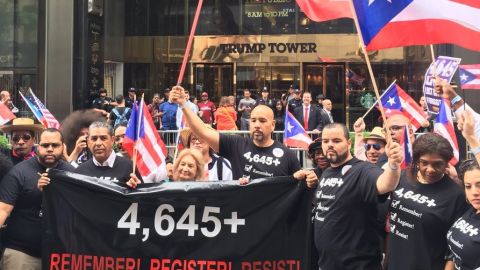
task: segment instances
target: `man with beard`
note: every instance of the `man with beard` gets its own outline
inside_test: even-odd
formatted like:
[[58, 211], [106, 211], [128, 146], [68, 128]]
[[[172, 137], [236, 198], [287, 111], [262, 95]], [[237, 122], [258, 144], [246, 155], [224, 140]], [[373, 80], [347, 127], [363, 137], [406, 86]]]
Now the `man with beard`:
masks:
[[40, 141], [36, 150], [38, 154], [34, 158], [24, 161], [15, 166], [3, 179], [0, 185], [0, 225], [4, 225], [6, 218], [9, 217], [8, 225], [3, 235], [3, 244], [6, 249], [0, 262], [0, 268], [5, 270], [14, 269], [41, 269], [42, 215], [42, 195], [40, 190], [44, 185], [50, 181], [46, 172], [48, 168], [53, 168], [68, 171], [73, 171], [73, 167], [61, 159], [64, 146], [62, 134], [56, 129], [50, 128], [43, 131], [40, 136]]
[[185, 106], [186, 102], [183, 87], [177, 86], [172, 89], [171, 96], [173, 101], [179, 105], [183, 112], [189, 126], [199, 139], [207, 143], [216, 152], [221, 156], [226, 158], [231, 161], [232, 167], [233, 179], [252, 179], [268, 177], [292, 175], [301, 168], [298, 160], [294, 153], [282, 144], [272, 139], [272, 134], [275, 124], [273, 111], [268, 107], [264, 105], [259, 105], [252, 110], [250, 116], [250, 125], [249, 130], [251, 139], [235, 135], [220, 134], [218, 131], [206, 128], [201, 120]]
[[113, 150], [114, 139], [113, 132], [110, 125], [107, 122], [97, 121], [91, 124], [89, 128], [89, 136], [87, 142], [89, 148], [93, 155], [93, 158], [81, 164], [74, 172], [118, 183], [125, 183], [129, 186], [134, 187], [139, 183], [141, 178], [138, 172], [135, 174], [131, 173], [133, 165], [131, 160], [125, 157], [117, 156]]
[[387, 142], [386, 151], [388, 158], [388, 166], [384, 171], [372, 164], [359, 160], [351, 155], [350, 149], [351, 143], [347, 126], [336, 123], [325, 126], [322, 133], [322, 150], [331, 166], [323, 171], [315, 194], [314, 237], [315, 243], [318, 253], [318, 265], [321, 270], [346, 269], [381, 269], [381, 256], [379, 240], [376, 229], [376, 223], [377, 203], [379, 199], [387, 199], [383, 195], [395, 189], [398, 183], [401, 171], [399, 167], [403, 157], [400, 145], [394, 141]]

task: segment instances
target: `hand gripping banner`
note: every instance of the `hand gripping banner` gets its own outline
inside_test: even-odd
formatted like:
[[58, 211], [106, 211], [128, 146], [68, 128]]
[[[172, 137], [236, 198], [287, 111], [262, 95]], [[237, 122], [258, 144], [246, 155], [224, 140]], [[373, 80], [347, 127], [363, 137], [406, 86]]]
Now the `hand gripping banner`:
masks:
[[290, 177], [281, 177], [257, 180], [246, 186], [239, 186], [236, 181], [202, 182], [172, 182], [139, 186], [135, 191], [104, 180], [51, 169], [49, 173], [52, 181], [44, 190], [44, 226], [43, 269], [87, 269], [106, 270], [110, 269], [201, 270], [296, 270], [311, 269], [312, 240], [311, 233], [311, 211], [312, 191], [307, 189], [303, 182], [299, 182]]

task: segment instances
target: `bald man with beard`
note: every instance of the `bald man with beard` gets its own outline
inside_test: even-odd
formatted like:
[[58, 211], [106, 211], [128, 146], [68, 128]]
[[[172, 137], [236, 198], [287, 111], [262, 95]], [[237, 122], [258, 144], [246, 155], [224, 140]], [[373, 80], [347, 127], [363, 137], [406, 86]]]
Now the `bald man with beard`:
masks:
[[186, 102], [185, 96], [183, 88], [179, 86], [175, 86], [171, 92], [172, 100], [179, 105], [186, 119], [188, 125], [199, 138], [207, 143], [215, 152], [231, 161], [232, 167], [233, 179], [252, 179], [279, 176], [285, 176], [292, 175], [301, 169], [299, 162], [294, 152], [289, 149], [279, 142], [272, 139], [272, 134], [275, 127], [274, 113], [268, 106], [260, 105], [254, 108], [250, 115], [250, 126], [249, 128], [250, 138], [234, 135], [221, 134], [215, 130], [206, 128], [201, 119], [185, 106]]

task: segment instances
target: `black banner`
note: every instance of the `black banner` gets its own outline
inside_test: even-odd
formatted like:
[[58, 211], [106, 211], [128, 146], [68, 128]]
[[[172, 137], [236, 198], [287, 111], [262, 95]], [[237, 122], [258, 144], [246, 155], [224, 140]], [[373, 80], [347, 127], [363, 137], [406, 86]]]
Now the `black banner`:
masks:
[[45, 234], [43, 256], [44, 269], [126, 269], [191, 270], [294, 270], [311, 269], [311, 206], [312, 192], [307, 189], [304, 184], [289, 177], [256, 180], [250, 185], [240, 187], [236, 181], [202, 182], [177, 182], [140, 186], [135, 191], [106, 181], [67, 172], [52, 170], [48, 173], [52, 179], [51, 184], [44, 189]]

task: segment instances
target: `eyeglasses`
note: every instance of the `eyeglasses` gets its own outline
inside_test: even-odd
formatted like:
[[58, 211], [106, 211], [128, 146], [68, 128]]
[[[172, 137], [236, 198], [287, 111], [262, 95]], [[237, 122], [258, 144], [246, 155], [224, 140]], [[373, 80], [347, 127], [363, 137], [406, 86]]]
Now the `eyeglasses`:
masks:
[[125, 134], [120, 134], [122, 135], [116, 135], [115, 138], [115, 142], [118, 142], [125, 137]]
[[62, 146], [62, 144], [60, 143], [42, 143], [38, 145], [43, 148], [47, 148], [47, 149], [51, 147], [55, 149], [56, 148], [58, 148]]
[[24, 141], [28, 141], [32, 139], [32, 136], [30, 134], [26, 133], [21, 135], [15, 135], [12, 137], [12, 141], [15, 143], [18, 143], [20, 140], [21, 139]]
[[[401, 130], [406, 126], [397, 125], [393, 125], [389, 127], [388, 130], [388, 131], [392, 132], [396, 132]], [[385, 131], [388, 129], [384, 129]]]
[[379, 150], [383, 147], [382, 146], [380, 143], [369, 144], [367, 143], [363, 146], [365, 146], [365, 150], [368, 151], [373, 147], [373, 149], [378, 151]]
[[192, 143], [196, 142], [200, 143], [204, 142], [199, 138], [195, 137], [191, 137], [190, 142]]

